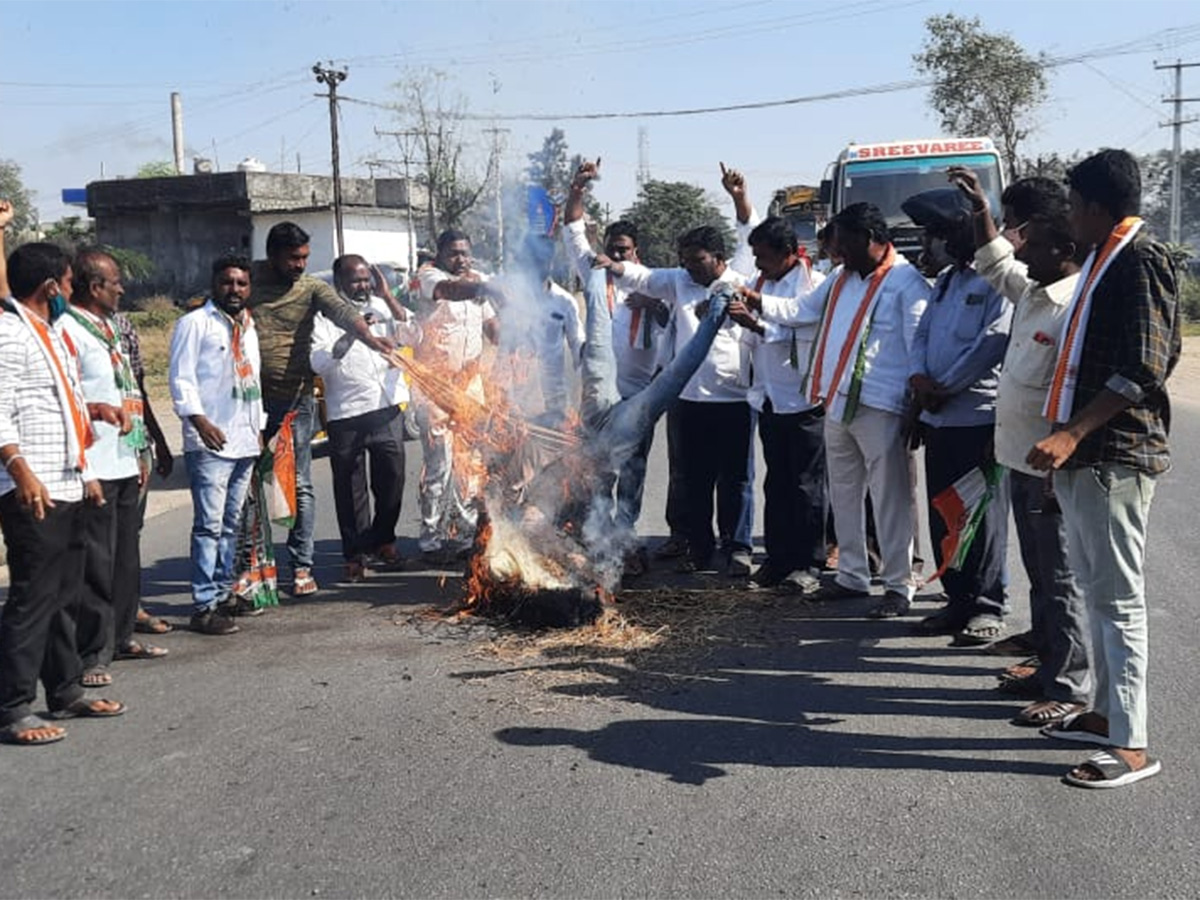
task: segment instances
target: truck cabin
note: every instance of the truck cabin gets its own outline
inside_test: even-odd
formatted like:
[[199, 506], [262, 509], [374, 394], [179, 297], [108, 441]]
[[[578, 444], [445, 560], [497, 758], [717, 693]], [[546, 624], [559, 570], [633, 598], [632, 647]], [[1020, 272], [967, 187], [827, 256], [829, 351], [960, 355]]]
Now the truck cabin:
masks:
[[921, 248], [921, 229], [911, 221], [901, 208], [901, 204], [910, 197], [923, 191], [947, 186], [946, 169], [958, 165], [969, 167], [976, 172], [995, 212], [999, 212], [999, 199], [1004, 187], [1004, 174], [1001, 159], [991, 138], [941, 138], [876, 144], [850, 145], [831, 166], [830, 177], [821, 184], [821, 199], [830, 204], [831, 215], [853, 203], [868, 202], [879, 208], [887, 220], [897, 250], [915, 263]]

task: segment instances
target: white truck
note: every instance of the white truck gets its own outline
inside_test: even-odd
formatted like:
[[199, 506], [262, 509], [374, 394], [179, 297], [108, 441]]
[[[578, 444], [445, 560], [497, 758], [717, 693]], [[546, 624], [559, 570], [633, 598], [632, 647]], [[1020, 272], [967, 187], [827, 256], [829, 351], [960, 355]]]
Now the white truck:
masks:
[[951, 166], [965, 166], [975, 171], [996, 212], [1005, 183], [1003, 161], [992, 139], [987, 137], [940, 138], [848, 145], [829, 166], [821, 186], [820, 201], [827, 206], [831, 217], [847, 206], [860, 202], [868, 202], [879, 208], [888, 222], [896, 248], [914, 261], [920, 251], [921, 229], [914, 225], [901, 208], [901, 204], [913, 195], [929, 189], [947, 187], [946, 169]]

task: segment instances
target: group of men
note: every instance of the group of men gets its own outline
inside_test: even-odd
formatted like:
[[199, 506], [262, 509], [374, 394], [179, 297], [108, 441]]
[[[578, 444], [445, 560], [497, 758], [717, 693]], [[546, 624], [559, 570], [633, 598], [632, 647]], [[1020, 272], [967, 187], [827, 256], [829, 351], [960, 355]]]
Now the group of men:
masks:
[[[904, 210], [925, 231], [920, 269], [896, 252], [880, 210], [858, 203], [833, 216], [824, 236], [835, 267], [826, 278], [814, 269], [786, 220], [757, 217], [739, 172], [721, 167], [738, 221], [735, 254], [718, 228], [702, 225], [679, 236], [677, 268], [643, 267], [632, 222], [610, 224], [601, 253], [591, 249], [584, 223], [584, 199], [598, 165], [584, 162], [570, 185], [561, 229], [565, 253], [588, 290], [589, 343], [598, 343], [592, 315], [606, 306], [616, 386], [604, 412], [642, 397], [637, 420], [601, 489], [613, 491], [612, 524], [627, 549], [626, 574], [636, 575], [648, 565], [635, 533], [661, 383], [680, 379], [668, 408], [668, 547], [684, 573], [717, 569], [755, 585], [827, 600], [865, 596], [872, 582], [867, 533], [876, 536], [883, 593], [868, 614], [882, 620], [906, 615], [918, 586], [913, 557], [918, 524], [914, 449], [923, 446], [931, 537], [946, 604], [914, 625], [920, 634], [950, 634], [958, 643], [1026, 648], [1041, 663], [1009, 677], [1033, 700], [1013, 720], [1057, 738], [1107, 746], [1065, 776], [1080, 787], [1117, 787], [1156, 773], [1161, 765], [1146, 754], [1146, 613], [1142, 573], [1147, 517], [1156, 477], [1168, 469], [1166, 381], [1180, 352], [1176, 282], [1170, 258], [1141, 228], [1139, 170], [1130, 154], [1108, 149], [1080, 163], [1069, 173], [1069, 192], [1044, 178], [1018, 181], [1001, 196], [1003, 234], [973, 173], [951, 168], [948, 187], [910, 197]], [[523, 284], [475, 271], [468, 236], [453, 230], [439, 236], [435, 259], [416, 273], [417, 314], [373, 286], [370, 264], [354, 254], [336, 260], [332, 287], [305, 273], [310, 239], [298, 226], [284, 222], [271, 230], [263, 263], [229, 256], [214, 262], [211, 297], [179, 320], [172, 339], [170, 380], [195, 507], [191, 545], [193, 629], [218, 636], [238, 631], [235, 618], [259, 611], [233, 590], [237, 546], [261, 448], [286, 422], [294, 438], [297, 507], [287, 543], [294, 596], [314, 593], [311, 441], [317, 422], [312, 378], [324, 381], [336, 510], [348, 581], [399, 561], [394, 544], [404, 482], [404, 404], [413, 399], [423, 454], [420, 548], [425, 562], [442, 565], [466, 554], [478, 508], [454, 470], [454, 432], [446, 410], [409, 392], [394, 354], [409, 345], [417, 361], [466, 389], [482, 374], [485, 343], [499, 344], [510, 366], [505, 385], [522, 388], [521, 355], [537, 370], [540, 421], [563, 428], [568, 400], [564, 350], [577, 367], [590, 359], [577, 305], [550, 280], [551, 236], [535, 234], [522, 247]], [[152, 439], [169, 458], [115, 316], [122, 289], [115, 261], [95, 250], [72, 261], [48, 244], [15, 250], [8, 265], [12, 296], [0, 325], [0, 520], [9, 549], [13, 581], [0, 630], [0, 737], [25, 745], [59, 740], [63, 730], [30, 713], [40, 672], [53, 715], [117, 716], [121, 703], [86, 699], [82, 688], [108, 684], [113, 657], [152, 658], [165, 652], [136, 638], [138, 501]], [[1007, 526], [1010, 504], [1031, 589], [1032, 629], [1007, 637]], [[943, 503], [972, 478], [988, 495], [965, 551]], [[753, 569], [754, 431], [764, 447], [766, 561]], [[837, 531], [837, 575], [822, 581], [830, 516]]]
[[[1001, 688], [1031, 700], [1012, 720], [1055, 739], [1104, 746], [1065, 775], [1066, 782], [1088, 788], [1117, 788], [1157, 773], [1162, 765], [1147, 754], [1145, 537], [1155, 480], [1169, 468], [1167, 380], [1181, 351], [1176, 272], [1167, 250], [1147, 236], [1140, 218], [1141, 180], [1135, 159], [1123, 150], [1104, 150], [1073, 167], [1064, 186], [1040, 177], [1015, 182], [1000, 197], [1004, 233], [994, 223], [991, 202], [970, 169], [949, 168], [947, 186], [910, 197], [904, 211], [924, 230], [920, 269], [898, 255], [879, 209], [858, 203], [835, 214], [824, 235], [836, 268], [825, 278], [813, 271], [785, 221], [757, 220], [740, 174], [722, 166], [722, 181], [737, 211], [739, 248], [728, 255], [721, 232], [704, 226], [679, 237], [679, 268], [647, 269], [613, 239], [629, 232], [621, 223], [608, 230], [608, 253], [589, 256], [580, 249], [579, 199], [597, 173], [591, 162], [580, 166], [568, 203], [567, 242], [580, 260], [607, 270], [613, 296], [634, 311], [656, 297], [668, 308], [658, 365], [686, 346], [715, 291], [733, 288], [736, 297], [705, 361], [681, 392], [669, 419], [671, 551], [687, 548], [681, 571], [723, 568], [731, 576], [749, 575], [753, 488], [752, 436], [757, 423], [766, 463], [764, 533], [767, 558], [752, 580], [822, 601], [862, 597], [872, 585], [867, 535], [875, 532], [883, 592], [868, 614], [884, 620], [906, 615], [919, 585], [913, 561], [917, 526], [915, 450], [923, 445], [930, 537], [946, 604], [913, 624], [919, 635], [953, 635], [956, 643], [1033, 656], [1005, 673]], [[1007, 636], [1007, 525], [1011, 508], [1031, 589], [1032, 629]], [[821, 583], [828, 511], [837, 530], [837, 575]], [[715, 491], [717, 536], [712, 533]]]

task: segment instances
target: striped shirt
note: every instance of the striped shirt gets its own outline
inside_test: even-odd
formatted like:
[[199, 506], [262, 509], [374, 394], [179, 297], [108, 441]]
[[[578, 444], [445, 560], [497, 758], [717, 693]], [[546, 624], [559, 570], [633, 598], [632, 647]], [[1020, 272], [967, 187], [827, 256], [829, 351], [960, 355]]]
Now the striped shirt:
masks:
[[[16, 313], [5, 311], [0, 316], [0, 446], [15, 444], [36, 477], [40, 480], [54, 500], [69, 502], [81, 501], [83, 494], [83, 480], [80, 472], [68, 463], [68, 444], [67, 429], [72, 427], [63, 414], [54, 377], [37, 337], [20, 319]], [[57, 331], [50, 328], [51, 343], [68, 377], [77, 386], [77, 367]], [[6, 470], [0, 469], [0, 496], [13, 491], [16, 486]]]

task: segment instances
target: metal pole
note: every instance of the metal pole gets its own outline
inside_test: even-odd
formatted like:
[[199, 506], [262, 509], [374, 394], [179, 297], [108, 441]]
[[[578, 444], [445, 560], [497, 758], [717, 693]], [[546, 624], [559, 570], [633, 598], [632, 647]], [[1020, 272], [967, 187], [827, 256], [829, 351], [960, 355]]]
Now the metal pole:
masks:
[[1184, 64], [1178, 58], [1175, 64], [1154, 65], [1156, 70], [1172, 68], [1175, 72], [1174, 96], [1163, 101], [1173, 103], [1173, 114], [1171, 122], [1163, 123], [1163, 127], [1171, 126], [1173, 130], [1172, 168], [1168, 238], [1171, 243], [1180, 243], [1182, 236], [1182, 162], [1181, 131], [1184, 124], [1196, 121], [1195, 117], [1188, 119], [1183, 118], [1183, 103], [1200, 102], [1200, 98], [1183, 98], [1182, 93], [1182, 69], [1200, 66], [1200, 62]]
[[321, 67], [319, 63], [312, 67], [317, 81], [327, 85], [329, 89], [328, 97], [330, 110], [331, 152], [333, 187], [333, 198], [337, 255], [344, 256], [343, 209], [340, 176], [340, 160], [337, 115], [337, 85], [347, 78], [347, 70], [337, 70]]

